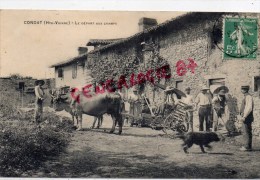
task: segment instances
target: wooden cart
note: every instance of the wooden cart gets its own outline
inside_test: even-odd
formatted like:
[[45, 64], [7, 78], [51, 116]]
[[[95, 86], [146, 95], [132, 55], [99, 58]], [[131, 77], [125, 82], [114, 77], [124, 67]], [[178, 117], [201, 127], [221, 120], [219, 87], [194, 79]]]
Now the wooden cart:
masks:
[[163, 118], [161, 114], [156, 114], [155, 110], [152, 108], [148, 102], [146, 97], [144, 97], [144, 99], [149, 109], [149, 112], [141, 112], [143, 111], [141, 103], [135, 103], [134, 108], [134, 109], [131, 113], [123, 114], [125, 118], [127, 118], [130, 122], [132, 127], [134, 125], [141, 127], [143, 127], [147, 126], [152, 128], [153, 129], [157, 130], [161, 130], [171, 137], [175, 135], [177, 131], [178, 132], [187, 132], [189, 128], [189, 125], [186, 110], [187, 104], [184, 103], [180, 101], [177, 105], [174, 110], [170, 111], [165, 110], [165, 115]]

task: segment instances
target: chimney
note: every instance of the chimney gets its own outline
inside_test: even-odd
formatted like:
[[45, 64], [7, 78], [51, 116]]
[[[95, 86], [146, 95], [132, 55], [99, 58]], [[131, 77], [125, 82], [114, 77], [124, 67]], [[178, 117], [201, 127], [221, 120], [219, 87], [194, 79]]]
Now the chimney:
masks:
[[86, 47], [78, 47], [78, 51], [79, 55], [80, 55], [84, 54], [88, 52], [88, 48]]
[[140, 19], [138, 24], [139, 26], [139, 32], [143, 31], [144, 30], [153, 26], [156, 26], [158, 24], [156, 19], [144, 17]]

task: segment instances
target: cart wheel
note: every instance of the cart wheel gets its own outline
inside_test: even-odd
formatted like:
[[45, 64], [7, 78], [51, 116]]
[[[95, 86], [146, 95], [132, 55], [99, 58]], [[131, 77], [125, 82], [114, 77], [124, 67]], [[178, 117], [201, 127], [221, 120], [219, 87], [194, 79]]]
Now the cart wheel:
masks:
[[163, 127], [163, 132], [167, 134], [168, 137], [173, 138], [175, 137], [176, 133], [176, 119], [174, 117], [174, 113], [171, 113], [171, 114], [167, 116], [164, 122]]
[[191, 128], [190, 125], [190, 123], [186, 122], [186, 131], [184, 132], [188, 132], [189, 128]]
[[181, 124], [179, 124], [178, 129], [178, 131], [183, 133], [184, 132], [188, 132], [189, 128], [189, 126], [188, 119], [185, 117], [183, 117], [183, 121], [182, 119]]
[[183, 133], [183, 132], [187, 132], [188, 130], [188, 128], [184, 127], [186, 126], [182, 124], [177, 127], [177, 131]]

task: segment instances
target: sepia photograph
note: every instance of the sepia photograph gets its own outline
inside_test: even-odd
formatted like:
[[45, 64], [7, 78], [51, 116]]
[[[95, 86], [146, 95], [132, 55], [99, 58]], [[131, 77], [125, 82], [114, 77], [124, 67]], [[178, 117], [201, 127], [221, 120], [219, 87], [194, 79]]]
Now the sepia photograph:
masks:
[[245, 12], [139, 11], [34, 10], [1, 10], [0, 11], [0, 177], [39, 178], [172, 178], [200, 179], [260, 179], [260, 61], [259, 38], [260, 13]]

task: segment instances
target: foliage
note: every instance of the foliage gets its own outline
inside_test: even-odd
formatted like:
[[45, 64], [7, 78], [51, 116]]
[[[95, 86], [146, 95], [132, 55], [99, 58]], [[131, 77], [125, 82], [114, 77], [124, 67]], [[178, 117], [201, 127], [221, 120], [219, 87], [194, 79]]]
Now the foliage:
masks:
[[5, 119], [9, 118], [13, 118], [15, 115], [17, 111], [17, 108], [14, 106], [18, 104], [18, 103], [15, 98], [11, 98], [8, 96], [4, 95], [4, 96], [2, 95], [0, 99], [0, 118], [5, 118]]
[[[160, 83], [161, 79], [157, 75], [157, 70], [167, 65], [169, 65], [167, 60], [160, 55], [159, 52], [158, 47], [153, 47], [154, 51], [148, 57], [147, 55], [148, 60], [144, 63], [142, 58], [137, 55], [139, 54], [134, 54], [127, 56], [120, 54], [115, 53], [108, 57], [103, 56], [90, 65], [91, 73], [94, 83], [93, 81], [94, 86], [99, 85], [105, 84], [106, 80], [111, 80], [112, 78], [114, 82], [114, 88], [116, 83], [120, 81], [120, 77], [123, 75], [130, 88], [130, 82], [134, 80], [135, 81], [139, 81], [138, 74], [146, 74], [146, 76], [149, 71], [149, 77], [153, 77], [154, 82], [146, 81], [141, 83], [137, 83], [140, 85], [138, 87], [141, 93], [143, 90], [145, 85], [149, 85], [154, 87], [154, 83]], [[170, 78], [164, 80], [167, 85], [170, 80]], [[110, 61], [107, 60], [110, 59]], [[142, 75], [139, 76], [142, 77]]]
[[13, 74], [10, 74], [10, 78], [13, 79], [34, 79], [30, 76], [23, 76], [17, 73]]
[[37, 125], [27, 120], [32, 120], [33, 116], [33, 111], [29, 111], [19, 120], [5, 121], [1, 121], [0, 124], [0, 176], [10, 177], [19, 176], [24, 172], [33, 169], [37, 169], [48, 157], [56, 156], [64, 150], [69, 141], [70, 133], [73, 127], [73, 123], [67, 119], [61, 119], [56, 115], [52, 113], [48, 112], [43, 118], [43, 122]]
[[23, 77], [23, 76], [17, 73], [13, 74], [10, 74], [10, 78], [13, 79], [22, 79]]

